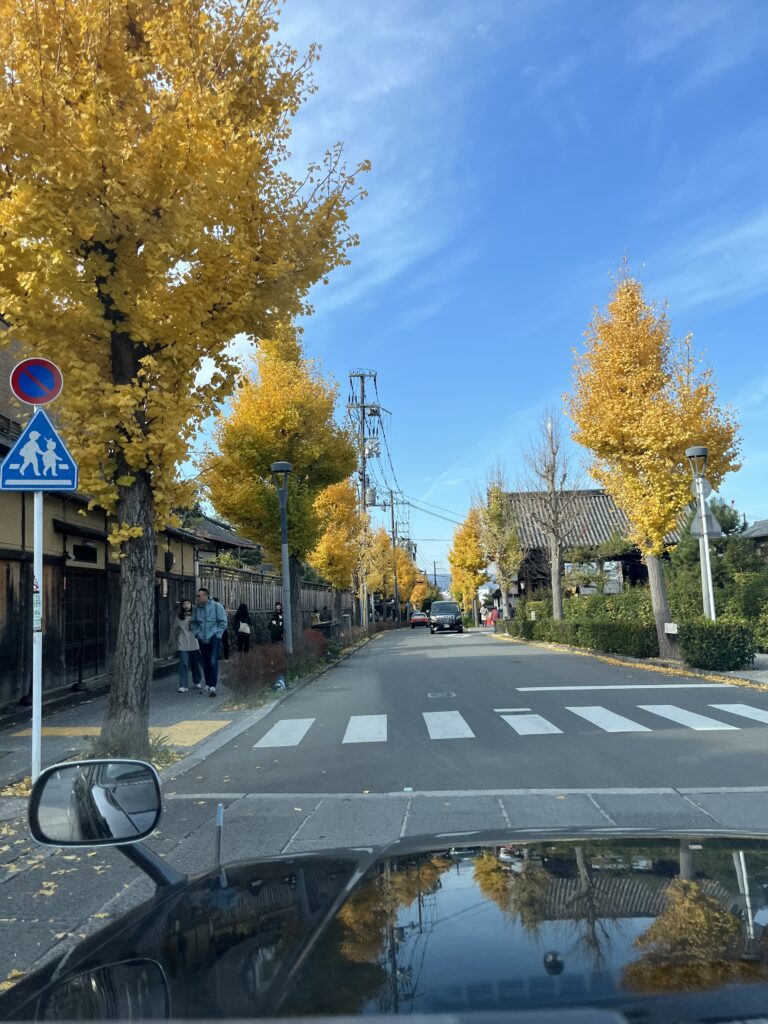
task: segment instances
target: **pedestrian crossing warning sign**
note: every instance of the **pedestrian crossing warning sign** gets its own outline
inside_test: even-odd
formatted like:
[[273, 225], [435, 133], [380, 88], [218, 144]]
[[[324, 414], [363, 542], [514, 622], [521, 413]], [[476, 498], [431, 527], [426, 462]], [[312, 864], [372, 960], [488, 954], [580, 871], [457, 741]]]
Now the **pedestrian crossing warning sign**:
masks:
[[64, 442], [43, 410], [38, 409], [4, 460], [0, 469], [0, 489], [22, 491], [48, 491], [77, 489], [78, 469]]

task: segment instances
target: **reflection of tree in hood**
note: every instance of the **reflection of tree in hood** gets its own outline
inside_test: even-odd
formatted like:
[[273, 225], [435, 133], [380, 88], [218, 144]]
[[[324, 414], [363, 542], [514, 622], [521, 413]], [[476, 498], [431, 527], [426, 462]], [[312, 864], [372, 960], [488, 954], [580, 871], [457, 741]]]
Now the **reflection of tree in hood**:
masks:
[[519, 875], [506, 871], [494, 853], [486, 851], [474, 861], [473, 876], [483, 896], [495, 902], [505, 916], [513, 919], [518, 918], [526, 931], [535, 933], [544, 918], [547, 894], [550, 882], [550, 875], [537, 864], [525, 859]]
[[371, 963], [378, 960], [384, 948], [388, 928], [395, 924], [400, 910], [409, 906], [422, 894], [432, 892], [437, 888], [440, 875], [451, 868], [451, 862], [440, 858], [424, 859], [415, 865], [410, 865], [401, 870], [392, 870], [358, 888], [339, 912], [338, 918], [344, 927], [344, 937], [339, 950], [345, 958], [356, 963]]
[[641, 992], [695, 990], [738, 982], [765, 980], [768, 976], [768, 968], [764, 962], [746, 961], [739, 959], [745, 945], [740, 917], [725, 908], [719, 900], [705, 892], [698, 882], [676, 878], [666, 891], [667, 905], [646, 931], [635, 940], [635, 946], [646, 951], [642, 957], [624, 969], [622, 982], [627, 988]]

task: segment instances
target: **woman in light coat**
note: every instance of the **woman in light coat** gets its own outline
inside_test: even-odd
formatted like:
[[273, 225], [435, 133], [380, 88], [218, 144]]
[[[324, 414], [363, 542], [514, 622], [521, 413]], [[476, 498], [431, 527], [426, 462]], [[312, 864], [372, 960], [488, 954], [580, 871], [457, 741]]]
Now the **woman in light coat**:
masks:
[[188, 692], [188, 684], [190, 668], [195, 689], [202, 691], [202, 665], [199, 645], [197, 637], [191, 632], [190, 621], [193, 609], [192, 601], [188, 599], [181, 600], [177, 617], [173, 620], [170, 637], [170, 646], [178, 652], [179, 662], [178, 669], [179, 681], [178, 692], [183, 693]]

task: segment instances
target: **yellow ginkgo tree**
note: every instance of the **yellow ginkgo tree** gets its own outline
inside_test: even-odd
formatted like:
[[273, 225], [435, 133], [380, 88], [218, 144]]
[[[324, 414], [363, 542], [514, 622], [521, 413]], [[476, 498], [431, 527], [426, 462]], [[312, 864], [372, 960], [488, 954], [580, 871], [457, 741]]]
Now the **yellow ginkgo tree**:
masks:
[[470, 611], [480, 585], [486, 581], [486, 569], [488, 561], [484, 554], [481, 537], [482, 527], [479, 509], [473, 507], [469, 511], [463, 523], [454, 530], [453, 539], [448, 555], [448, 560], [451, 571], [451, 593], [460, 601], [465, 612]]
[[566, 406], [575, 426], [573, 438], [591, 453], [590, 475], [608, 491], [630, 520], [630, 538], [641, 551], [647, 566], [661, 656], [675, 655], [674, 643], [664, 630], [670, 616], [661, 557], [690, 500], [690, 476], [685, 450], [701, 443], [709, 448], [707, 476], [715, 490], [727, 473], [738, 469], [738, 427], [731, 409], [719, 406], [716, 385], [710, 370], [701, 368], [693, 349], [690, 335], [677, 343], [672, 339], [667, 313], [645, 300], [642, 284], [623, 269], [604, 312], [596, 310], [586, 334], [585, 351], [575, 353], [573, 394], [566, 396]]
[[[280, 540], [279, 499], [269, 469], [274, 462], [285, 461], [292, 463], [288, 491], [288, 541], [291, 571], [291, 600], [294, 640], [301, 637], [300, 586], [301, 563], [316, 549], [328, 520], [318, 499], [332, 485], [348, 480], [356, 464], [356, 452], [351, 436], [334, 418], [338, 387], [323, 377], [318, 368], [305, 357], [296, 329], [291, 323], [277, 326], [271, 338], [260, 340], [253, 375], [244, 377], [227, 414], [220, 417], [215, 428], [215, 448], [204, 457], [201, 476], [216, 512], [263, 546], [272, 560], [279, 564]], [[347, 495], [340, 493], [335, 496], [346, 501]]]
[[65, 392], [55, 411], [80, 466], [81, 487], [112, 517], [111, 539], [120, 552], [121, 596], [114, 675], [101, 741], [102, 749], [148, 753], [149, 682], [151, 678], [156, 530], [167, 523], [171, 506], [184, 504], [176, 470], [198, 425], [230, 394], [238, 375], [229, 344], [236, 335], [269, 336], [276, 322], [306, 311], [307, 291], [333, 268], [344, 263], [355, 239], [347, 227], [348, 210], [359, 192], [336, 145], [298, 181], [285, 168], [293, 119], [310, 91], [314, 48], [302, 55], [280, 39], [276, 0], [181, 0], [161, 4], [151, 0], [0, 0], [0, 313], [13, 327], [0, 341], [14, 340], [24, 352], [53, 356], [64, 370]]
[[307, 560], [320, 576], [334, 587], [335, 618], [339, 618], [341, 591], [350, 589], [359, 575], [363, 551], [363, 544], [366, 519], [360, 510], [358, 497], [353, 481], [348, 478], [327, 487], [318, 494], [314, 502], [314, 509], [322, 532], [317, 543], [307, 556]]

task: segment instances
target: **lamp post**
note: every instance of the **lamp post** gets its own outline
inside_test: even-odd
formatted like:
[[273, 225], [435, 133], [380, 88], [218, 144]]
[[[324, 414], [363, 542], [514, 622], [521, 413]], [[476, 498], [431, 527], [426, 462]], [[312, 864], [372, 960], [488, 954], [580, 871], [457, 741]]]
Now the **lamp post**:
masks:
[[279, 497], [281, 526], [282, 572], [284, 634], [285, 651], [288, 656], [293, 655], [292, 632], [290, 569], [288, 542], [287, 511], [287, 499], [288, 477], [294, 468], [290, 462], [276, 462], [271, 465], [272, 476]]
[[709, 544], [710, 533], [709, 526], [709, 511], [706, 505], [706, 498], [711, 492], [711, 487], [704, 477], [709, 450], [704, 446], [693, 446], [686, 450], [686, 456], [690, 464], [693, 480], [691, 491], [698, 503], [698, 514], [700, 525], [699, 539], [703, 605], [704, 615], [714, 621], [716, 617]]

